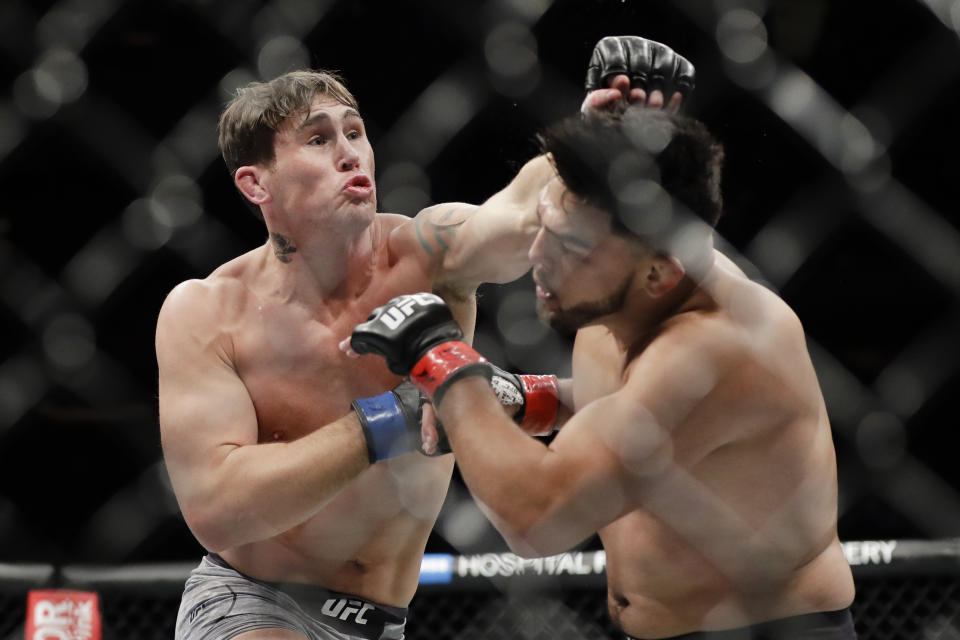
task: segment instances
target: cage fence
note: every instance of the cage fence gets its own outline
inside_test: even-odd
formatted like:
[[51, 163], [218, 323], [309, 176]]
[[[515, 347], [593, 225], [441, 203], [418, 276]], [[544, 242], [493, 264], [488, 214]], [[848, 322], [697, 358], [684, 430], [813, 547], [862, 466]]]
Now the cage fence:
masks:
[[[18, 580], [61, 586], [73, 562], [128, 563], [194, 559], [201, 552], [181, 520], [159, 454], [152, 333], [159, 306], [169, 289], [264, 241], [262, 228], [245, 211], [217, 155], [215, 121], [235, 88], [300, 66], [339, 68], [358, 97], [377, 150], [380, 209], [411, 215], [426, 205], [449, 200], [480, 201], [503, 185], [531, 151], [535, 129], [577, 111], [588, 52], [600, 36], [630, 32], [664, 41], [696, 63], [698, 87], [687, 108], [723, 137], [728, 149], [727, 218], [719, 225], [718, 245], [751, 275], [779, 292], [803, 319], [838, 443], [841, 535], [942, 538], [960, 535], [960, 497], [954, 451], [942, 443], [956, 421], [949, 409], [960, 382], [960, 240], [955, 192], [960, 94], [960, 0], [899, 0], [879, 10], [869, 2], [729, 0], [634, 1], [354, 2], [185, 0], [151, 3], [114, 0], [5, 1], [0, 8], [0, 176], [6, 197], [0, 227], [0, 561], [43, 563], [34, 579], [17, 563]], [[536, 624], [569, 625], [589, 637], [608, 632], [602, 591], [593, 588], [542, 597], [478, 591], [468, 597], [424, 587], [411, 609], [410, 637], [430, 637], [446, 624], [453, 633], [537, 637]], [[857, 622], [863, 637], [955, 638], [956, 594], [951, 573], [882, 577], [858, 572]], [[535, 321], [530, 282], [481, 289], [476, 345], [496, 363], [516, 371], [565, 372], [570, 344]], [[116, 637], [161, 637], [180, 592], [168, 584], [160, 596], [103, 585], [105, 632]], [[464, 517], [441, 517], [439, 532], [464, 554], [490, 533], [457, 493], [448, 506]], [[22, 588], [3, 589], [0, 637], [10, 637], [22, 622]]]
[[[422, 565], [420, 589], [410, 606], [405, 635], [409, 640], [459, 638], [547, 640], [552, 638], [583, 639], [619, 637], [607, 611], [605, 584], [605, 557], [602, 551], [580, 551], [539, 559], [523, 559], [505, 552], [466, 555], [430, 554]], [[860, 640], [950, 640], [960, 635], [960, 538], [936, 540], [881, 540], [844, 542], [844, 550], [853, 570], [858, 593], [852, 609]], [[0, 565], [0, 638], [14, 640], [23, 637], [27, 592], [32, 589], [65, 589], [91, 591], [99, 594], [103, 640], [160, 640], [172, 637], [184, 581], [193, 566], [181, 563], [113, 566], [95, 565], [72, 566]]]

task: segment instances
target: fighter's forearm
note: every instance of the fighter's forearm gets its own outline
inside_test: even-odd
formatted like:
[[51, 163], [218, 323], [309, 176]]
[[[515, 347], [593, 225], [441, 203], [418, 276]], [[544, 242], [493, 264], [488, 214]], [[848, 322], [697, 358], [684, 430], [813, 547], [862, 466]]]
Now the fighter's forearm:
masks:
[[205, 482], [197, 482], [187, 490], [177, 492], [188, 523], [202, 545], [215, 552], [273, 537], [302, 523], [311, 517], [369, 465], [366, 443], [355, 414], [351, 413], [295, 441], [240, 445], [222, 445], [229, 448], [218, 461], [216, 470], [208, 475]]
[[438, 279], [474, 286], [484, 282], [506, 283], [521, 277], [530, 267], [528, 252], [539, 225], [537, 206], [540, 191], [556, 174], [547, 156], [538, 156], [528, 162], [505, 188], [487, 200], [466, 218], [446, 252]]
[[580, 540], [552, 522], [558, 501], [563, 501], [558, 478], [552, 478], [555, 468], [550, 459], [554, 453], [540, 441], [525, 436], [502, 410], [484, 379], [472, 377], [457, 382], [451, 386], [437, 412], [444, 425], [464, 480], [490, 520], [515, 552], [527, 556], [536, 556], [563, 551]]

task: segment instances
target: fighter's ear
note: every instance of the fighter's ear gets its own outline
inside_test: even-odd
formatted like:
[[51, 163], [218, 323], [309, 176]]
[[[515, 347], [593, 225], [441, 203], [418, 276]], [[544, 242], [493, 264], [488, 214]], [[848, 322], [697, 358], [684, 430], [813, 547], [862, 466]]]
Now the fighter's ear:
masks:
[[238, 168], [234, 175], [234, 181], [236, 186], [245, 197], [253, 203], [257, 205], [261, 205], [267, 202], [271, 199], [270, 193], [262, 181], [262, 175], [263, 169], [255, 165], [246, 165]]
[[652, 257], [646, 267], [644, 275], [644, 286], [650, 297], [659, 297], [669, 292], [679, 284], [685, 275], [685, 270], [681, 262], [675, 257], [663, 254], [659, 254]]

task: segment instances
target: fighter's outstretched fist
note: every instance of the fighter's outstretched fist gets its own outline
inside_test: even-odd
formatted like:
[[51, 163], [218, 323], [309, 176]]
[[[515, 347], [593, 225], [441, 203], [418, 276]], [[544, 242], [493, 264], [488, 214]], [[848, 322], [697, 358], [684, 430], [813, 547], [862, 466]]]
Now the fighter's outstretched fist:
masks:
[[644, 104], [652, 108], [664, 108], [674, 111], [678, 110], [682, 102], [695, 87], [695, 68], [687, 59], [661, 43], [637, 36], [609, 36], [600, 40], [595, 47], [588, 65], [585, 83], [587, 94], [580, 111], [585, 113], [592, 109], [613, 109], [624, 108], [628, 104]]
[[357, 354], [373, 353], [384, 357], [390, 370], [400, 375], [409, 375], [412, 383], [437, 405], [441, 402], [442, 396], [449, 384], [466, 375], [481, 375], [489, 380], [492, 374], [491, 365], [477, 352], [462, 340], [463, 334], [443, 300], [432, 293], [419, 293], [397, 297], [372, 312], [366, 322], [356, 326], [352, 333], [350, 345]]

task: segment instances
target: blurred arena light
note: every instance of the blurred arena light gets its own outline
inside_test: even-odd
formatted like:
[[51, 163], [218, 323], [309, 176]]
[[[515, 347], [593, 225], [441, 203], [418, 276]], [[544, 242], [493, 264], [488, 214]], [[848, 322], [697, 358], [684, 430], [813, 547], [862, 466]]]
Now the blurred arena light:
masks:
[[431, 187], [430, 178], [421, 166], [413, 162], [398, 161], [391, 164], [382, 171], [377, 185], [379, 206], [383, 210], [413, 215], [425, 207], [431, 205]]
[[492, 84], [500, 93], [512, 97], [521, 97], [529, 94], [537, 88], [540, 80], [540, 71], [536, 39], [526, 25], [516, 22], [504, 21], [491, 30], [486, 39], [484, 50], [487, 63], [492, 75]]
[[284, 35], [270, 38], [260, 48], [257, 60], [257, 66], [260, 77], [266, 80], [271, 79], [289, 71], [309, 67], [309, 54], [300, 40], [291, 36]]
[[442, 517], [439, 523], [439, 529], [445, 539], [457, 548], [466, 550], [475, 549], [488, 532], [489, 525], [486, 518], [473, 500], [468, 496], [464, 496], [459, 499], [449, 500], [445, 505]]
[[716, 38], [721, 51], [733, 63], [743, 65], [753, 63], [766, 53], [768, 37], [766, 28], [761, 17], [749, 9], [735, 8], [724, 13], [719, 19], [716, 29]]
[[520, 347], [532, 347], [543, 341], [549, 333], [548, 328], [540, 322], [536, 314], [536, 296], [532, 291], [526, 289], [511, 292], [500, 301], [497, 312], [497, 326], [501, 335], [511, 346]]
[[960, 33], [960, 0], [918, 0], [930, 9], [933, 14], [946, 26]]
[[857, 430], [856, 439], [861, 457], [868, 466], [879, 469], [890, 469], [898, 464], [906, 452], [906, 434], [902, 421], [894, 415], [888, 412], [879, 411], [870, 413], [862, 419]]
[[51, 48], [44, 53], [31, 73], [31, 78], [35, 86], [36, 93], [53, 107], [76, 101], [87, 89], [87, 71], [85, 63], [70, 50], [59, 48]]
[[172, 227], [159, 221], [154, 213], [155, 201], [150, 198], [139, 198], [129, 204], [122, 214], [122, 226], [125, 238], [132, 245], [144, 250], [153, 250], [159, 248], [168, 242], [172, 235]]
[[54, 366], [67, 372], [74, 371], [86, 364], [93, 358], [97, 350], [95, 333], [91, 323], [78, 314], [69, 312], [55, 316], [46, 326], [42, 335], [42, 340], [47, 360]]
[[486, 93], [482, 84], [475, 79], [474, 69], [455, 67], [431, 83], [399, 118], [380, 144], [380, 154], [389, 157], [388, 162], [401, 160], [424, 166], [430, 163], [459, 131], [474, 117], [486, 100]]
[[49, 48], [61, 47], [79, 53], [87, 44], [104, 22], [114, 14], [118, 7], [117, 0], [61, 0], [39, 19], [36, 26], [36, 40], [39, 45]]

